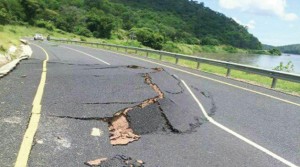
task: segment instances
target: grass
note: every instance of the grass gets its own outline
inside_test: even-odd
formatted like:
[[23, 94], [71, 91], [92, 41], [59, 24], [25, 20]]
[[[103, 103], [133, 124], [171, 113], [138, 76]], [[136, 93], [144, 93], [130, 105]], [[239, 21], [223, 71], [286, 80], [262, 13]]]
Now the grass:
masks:
[[11, 45], [19, 46], [21, 44], [20, 43], [19, 39], [25, 37], [32, 37], [33, 39], [34, 34], [39, 33], [39, 34], [43, 34], [45, 38], [48, 35], [54, 36], [57, 38], [65, 38], [69, 39], [80, 38], [79, 36], [73, 34], [67, 33], [57, 29], [58, 30], [50, 31], [46, 29], [29, 26], [27, 26], [9, 25], [1, 26], [0, 24], [0, 52], [3, 53], [7, 51]]

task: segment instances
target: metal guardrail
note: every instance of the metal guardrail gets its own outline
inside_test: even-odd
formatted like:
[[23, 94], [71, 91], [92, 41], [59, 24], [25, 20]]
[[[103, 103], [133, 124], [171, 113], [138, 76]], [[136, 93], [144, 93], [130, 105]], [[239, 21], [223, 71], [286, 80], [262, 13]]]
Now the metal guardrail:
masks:
[[55, 39], [51, 38], [52, 41], [63, 42], [68, 43], [94, 45], [98, 47], [101, 46], [114, 47], [118, 49], [125, 49], [126, 53], [129, 50], [134, 50], [136, 54], [138, 51], [143, 52], [145, 52], [145, 56], [148, 57], [150, 52], [151, 53], [157, 54], [160, 56], [160, 60], [162, 60], [162, 56], [166, 56], [175, 58], [175, 64], [178, 64], [179, 60], [180, 59], [192, 61], [197, 62], [197, 69], [199, 69], [201, 63], [206, 64], [223, 67], [227, 69], [226, 77], [230, 77], [231, 71], [232, 69], [235, 70], [251, 73], [260, 75], [272, 78], [272, 81], [271, 88], [275, 88], [277, 83], [278, 78], [279, 79], [294, 82], [300, 83], [300, 75], [296, 74], [288, 73], [279, 71], [269, 70], [261, 68], [245, 65], [235, 63], [216, 60], [209, 59], [205, 58], [180, 54], [163, 51], [161, 51], [150, 49], [141, 48], [125, 46], [112, 44], [100, 43], [93, 42], [75, 41], [63, 39]]

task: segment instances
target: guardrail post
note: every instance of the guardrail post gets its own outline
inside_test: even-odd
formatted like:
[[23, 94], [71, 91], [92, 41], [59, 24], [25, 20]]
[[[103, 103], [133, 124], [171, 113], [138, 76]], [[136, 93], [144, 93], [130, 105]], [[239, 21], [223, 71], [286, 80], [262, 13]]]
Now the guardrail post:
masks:
[[276, 87], [277, 82], [277, 78], [273, 78], [271, 87], [272, 89]]
[[179, 60], [177, 56], [176, 59], [175, 64], [178, 64]]
[[138, 52], [137, 48], [136, 50], [135, 48], [135, 54], [139, 53]]
[[162, 60], [162, 54], [160, 54], [160, 58], [158, 59]]
[[147, 52], [146, 50], [146, 56], [148, 59], [149, 54], [148, 50]]
[[231, 69], [229, 68], [228, 67], [226, 77], [230, 77], [231, 73]]
[[200, 62], [197, 62], [197, 69], [200, 69]]

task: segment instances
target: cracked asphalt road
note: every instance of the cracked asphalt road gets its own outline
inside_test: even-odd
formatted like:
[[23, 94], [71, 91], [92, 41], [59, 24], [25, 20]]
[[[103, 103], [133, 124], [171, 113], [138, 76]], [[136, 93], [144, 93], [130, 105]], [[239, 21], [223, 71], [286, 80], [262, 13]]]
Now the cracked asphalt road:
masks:
[[[37, 130], [29, 159], [28, 166], [32, 167], [45, 166], [85, 166], [84, 162], [100, 158], [124, 155], [143, 160], [148, 167], [161, 166], [189, 166], [193, 167], [204, 166], [286, 166], [279, 161], [208, 122], [196, 103], [179, 79], [184, 80], [203, 104], [209, 115], [218, 122], [297, 165], [300, 165], [300, 107], [271, 98], [202, 78], [189, 75], [180, 71], [105, 51], [80, 46], [68, 45], [61, 45], [55, 46], [46, 42], [36, 43], [43, 47], [48, 53], [50, 58], [47, 66], [47, 78], [42, 103], [41, 119]], [[0, 166], [13, 166], [30, 116], [31, 105], [40, 79], [44, 54], [38, 47], [32, 46], [34, 55], [31, 59], [24, 61], [10, 74], [0, 80], [0, 123], [1, 143]], [[110, 133], [109, 128], [110, 120], [123, 110], [132, 108], [126, 116], [130, 126], [134, 133], [142, 137], [126, 146], [111, 146], [110, 141]], [[300, 98], [284, 94], [263, 88], [173, 65], [167, 65], [250, 89], [300, 104]], [[152, 99], [160, 95], [145, 81], [145, 74], [149, 75], [153, 84], [158, 86], [164, 97], [143, 108], [133, 108], [146, 100]], [[112, 65], [107, 65], [93, 58], [60, 46], [66, 46], [91, 55]], [[93, 136], [91, 131], [95, 128], [99, 129], [99, 135]], [[153, 68], [164, 68], [159, 70]]]

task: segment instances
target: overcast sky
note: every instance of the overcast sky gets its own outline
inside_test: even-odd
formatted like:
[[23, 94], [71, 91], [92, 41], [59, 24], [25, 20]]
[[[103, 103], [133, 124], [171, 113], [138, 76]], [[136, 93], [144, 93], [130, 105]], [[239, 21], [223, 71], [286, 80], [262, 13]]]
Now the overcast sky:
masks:
[[277, 46], [281, 45], [294, 44], [300, 44], [300, 0], [196, 0], [200, 2], [204, 2], [205, 6], [222, 13], [229, 17], [233, 18], [239, 23], [243, 25], [248, 26], [249, 32], [255, 35], [263, 43]]

